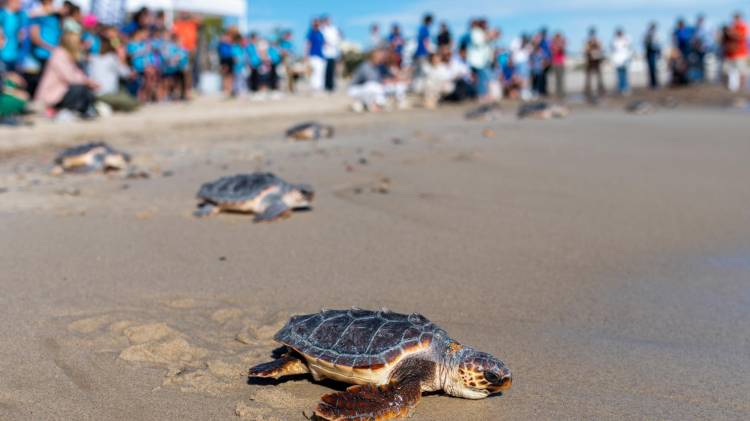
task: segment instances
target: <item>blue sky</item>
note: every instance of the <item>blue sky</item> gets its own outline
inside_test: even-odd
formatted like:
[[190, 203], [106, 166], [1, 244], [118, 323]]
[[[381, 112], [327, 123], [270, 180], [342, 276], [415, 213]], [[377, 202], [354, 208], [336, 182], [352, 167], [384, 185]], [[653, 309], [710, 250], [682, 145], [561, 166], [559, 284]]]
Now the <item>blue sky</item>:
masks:
[[330, 14], [348, 38], [366, 45], [369, 25], [373, 22], [379, 22], [382, 28], [388, 28], [393, 21], [398, 21], [409, 37], [413, 36], [423, 11], [431, 11], [438, 21], [447, 20], [455, 35], [465, 31], [466, 23], [472, 16], [485, 16], [490, 19], [491, 25], [503, 29], [505, 43], [523, 31], [535, 30], [544, 25], [553, 31], [562, 30], [568, 35], [571, 49], [578, 50], [588, 27], [595, 23], [604, 39], [608, 40], [616, 26], [621, 25], [635, 38], [639, 39], [650, 19], [659, 22], [665, 38], [677, 16], [684, 16], [691, 22], [698, 13], [706, 13], [710, 27], [716, 26], [727, 20], [733, 11], [740, 10], [750, 17], [750, 2], [735, 0], [507, 0], [386, 0], [368, 1], [346, 0], [249, 0], [249, 29], [266, 33], [279, 26], [294, 29], [296, 42], [301, 45], [311, 17], [323, 13]]

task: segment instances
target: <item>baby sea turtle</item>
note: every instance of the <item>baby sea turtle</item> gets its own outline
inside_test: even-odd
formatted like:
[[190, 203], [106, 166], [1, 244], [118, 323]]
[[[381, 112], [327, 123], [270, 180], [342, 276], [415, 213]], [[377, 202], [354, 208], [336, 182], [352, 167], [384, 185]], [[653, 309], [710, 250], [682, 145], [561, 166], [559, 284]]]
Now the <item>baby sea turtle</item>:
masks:
[[500, 104], [496, 102], [483, 104], [469, 111], [465, 114], [465, 118], [469, 120], [493, 120], [498, 117], [501, 113], [501, 108]]
[[326, 420], [384, 420], [408, 416], [419, 402], [422, 392], [443, 391], [452, 396], [471, 399], [482, 399], [494, 393], [508, 390], [512, 383], [511, 372], [502, 361], [488, 354], [477, 351], [450, 338], [446, 332], [419, 314], [404, 315], [388, 311], [351, 310], [326, 310], [316, 314], [294, 316], [273, 338], [285, 346], [278, 359], [249, 369], [250, 377], [271, 378], [310, 373], [315, 380], [330, 379], [352, 384], [346, 391], [323, 395], [314, 414]]
[[203, 184], [196, 195], [201, 201], [193, 215], [200, 217], [206, 216], [223, 211], [238, 212], [250, 212], [255, 214], [255, 222], [264, 221], [272, 221], [278, 218], [289, 216], [294, 209], [302, 209], [309, 208], [314, 196], [313, 188], [304, 184], [290, 184], [271, 173], [256, 172], [251, 174], [240, 174], [232, 176], [223, 177], [215, 181]]
[[626, 104], [625, 108], [626, 112], [633, 114], [642, 115], [652, 113], [655, 109], [652, 103], [648, 101], [644, 100], [635, 100]]
[[563, 118], [569, 114], [568, 108], [566, 107], [542, 101], [537, 102], [531, 102], [522, 104], [519, 108], [518, 113], [518, 118], [533, 118], [540, 119]]
[[98, 171], [105, 171], [122, 170], [127, 168], [131, 158], [128, 154], [117, 150], [103, 142], [93, 142], [66, 149], [57, 156], [54, 162], [56, 165], [53, 170], [53, 174], [60, 174], [64, 172], [82, 173]]
[[305, 122], [289, 128], [286, 132], [286, 137], [296, 140], [318, 140], [324, 137], [332, 138], [334, 134], [334, 130], [333, 126], [321, 124], [317, 122]]

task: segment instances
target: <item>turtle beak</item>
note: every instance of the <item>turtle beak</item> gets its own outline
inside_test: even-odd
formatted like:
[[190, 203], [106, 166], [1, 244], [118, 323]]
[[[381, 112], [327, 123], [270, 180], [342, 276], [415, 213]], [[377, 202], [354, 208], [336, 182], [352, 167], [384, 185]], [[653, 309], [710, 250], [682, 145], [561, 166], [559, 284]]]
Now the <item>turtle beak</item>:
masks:
[[487, 379], [491, 383], [488, 389], [492, 393], [504, 392], [510, 389], [512, 385], [512, 375], [510, 371], [506, 368], [500, 373], [490, 376], [485, 375], [486, 378], [489, 377], [492, 379]]

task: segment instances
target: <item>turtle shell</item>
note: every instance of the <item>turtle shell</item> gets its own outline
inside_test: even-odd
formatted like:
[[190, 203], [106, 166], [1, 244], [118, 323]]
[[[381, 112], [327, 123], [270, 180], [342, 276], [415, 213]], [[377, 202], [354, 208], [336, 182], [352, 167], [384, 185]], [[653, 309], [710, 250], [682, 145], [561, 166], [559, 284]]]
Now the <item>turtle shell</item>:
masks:
[[518, 117], [525, 117], [535, 113], [538, 113], [546, 110], [550, 108], [550, 104], [543, 101], [538, 102], [526, 103], [520, 106], [518, 112]]
[[274, 339], [307, 357], [324, 361], [335, 366], [376, 370], [392, 364], [409, 354], [427, 349], [433, 342], [448, 339], [447, 333], [420, 314], [408, 315], [385, 311], [353, 310], [330, 310], [308, 315], [295, 316], [275, 335]]
[[130, 161], [130, 156], [127, 154], [116, 150], [106, 143], [104, 142], [93, 142], [85, 144], [79, 145], [64, 150], [55, 158], [55, 163], [59, 165], [63, 163], [67, 159], [85, 155], [98, 149], [97, 153], [106, 154], [121, 154], [127, 163]]
[[286, 182], [280, 178], [271, 173], [256, 172], [251, 174], [239, 174], [232, 176], [223, 177], [215, 181], [206, 183], [201, 186], [197, 194], [199, 198], [218, 203], [239, 202], [251, 200], [270, 187], [277, 186], [285, 186]]

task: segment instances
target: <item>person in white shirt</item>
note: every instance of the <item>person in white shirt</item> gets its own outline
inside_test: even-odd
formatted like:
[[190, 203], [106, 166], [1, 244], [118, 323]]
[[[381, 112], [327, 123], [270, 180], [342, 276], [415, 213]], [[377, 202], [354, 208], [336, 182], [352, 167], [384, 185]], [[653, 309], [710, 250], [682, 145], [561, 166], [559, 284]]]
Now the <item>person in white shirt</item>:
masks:
[[340, 46], [342, 38], [339, 29], [333, 24], [328, 16], [323, 16], [321, 19], [321, 31], [324, 38], [323, 55], [326, 61], [325, 88], [328, 92], [333, 92], [335, 89], [335, 81], [337, 61], [340, 55]]
[[628, 95], [630, 91], [628, 76], [628, 68], [633, 55], [632, 47], [630, 39], [620, 27], [615, 32], [615, 34], [611, 48], [611, 61], [617, 72], [618, 86], [618, 92], [622, 95]]
[[473, 72], [476, 77], [476, 88], [477, 94], [480, 99], [487, 98], [489, 91], [489, 84], [491, 75], [489, 70], [492, 60], [492, 38], [487, 28], [487, 21], [483, 19], [479, 19], [470, 32], [470, 41], [467, 52], [467, 61]]
[[120, 81], [134, 76], [132, 69], [125, 64], [112, 45], [111, 41], [106, 37], [101, 37], [101, 41], [100, 54], [89, 56], [89, 76], [97, 85], [96, 94], [98, 100], [107, 104], [115, 111], [132, 111], [140, 107], [137, 99], [120, 90]]

